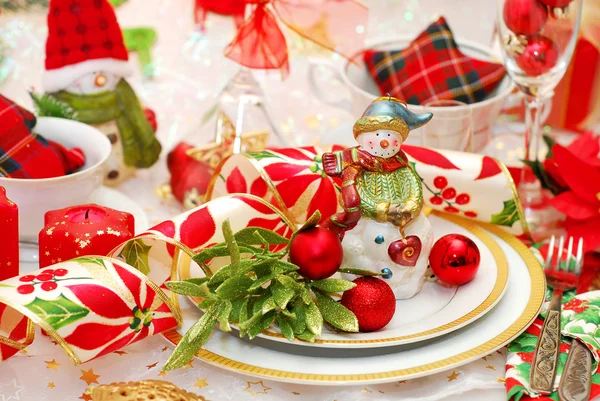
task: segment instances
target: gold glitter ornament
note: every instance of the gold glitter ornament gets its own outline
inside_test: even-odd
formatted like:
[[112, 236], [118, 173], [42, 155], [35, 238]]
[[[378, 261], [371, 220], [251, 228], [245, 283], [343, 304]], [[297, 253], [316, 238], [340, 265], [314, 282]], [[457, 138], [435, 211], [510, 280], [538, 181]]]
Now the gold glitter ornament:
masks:
[[199, 396], [180, 389], [170, 382], [157, 380], [143, 380], [145, 381], [122, 383], [115, 383], [106, 385], [94, 386], [87, 388], [86, 393], [91, 396], [93, 401], [206, 401], [204, 397]]

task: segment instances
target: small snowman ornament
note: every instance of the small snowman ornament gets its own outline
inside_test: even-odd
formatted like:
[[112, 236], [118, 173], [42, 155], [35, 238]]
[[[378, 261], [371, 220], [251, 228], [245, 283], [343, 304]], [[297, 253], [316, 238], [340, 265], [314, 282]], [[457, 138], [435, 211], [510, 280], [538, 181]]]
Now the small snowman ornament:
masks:
[[[77, 119], [94, 126], [106, 134], [112, 145], [112, 152], [106, 168], [105, 185], [117, 185], [132, 175], [136, 168], [148, 168], [157, 161], [162, 147], [155, 136], [155, 125], [152, 120], [153, 112], [142, 108], [135, 92], [124, 78], [132, 74], [121, 30], [112, 7], [107, 0], [82, 1], [62, 0], [51, 0], [49, 4], [45, 70], [43, 80], [44, 90], [57, 101], [69, 105], [77, 114]], [[41, 108], [40, 115], [51, 114]]]
[[359, 146], [335, 152], [329, 152], [322, 155], [325, 174], [342, 178], [341, 200], [343, 211], [334, 215], [325, 223], [325, 227], [340, 235], [344, 252], [343, 266], [371, 270], [380, 273], [392, 288], [397, 299], [408, 299], [419, 292], [424, 282], [430, 250], [433, 244], [432, 228], [426, 216], [421, 212], [423, 204], [421, 180], [411, 166], [401, 148], [410, 131], [427, 123], [432, 117], [431, 113], [417, 115], [408, 110], [405, 103], [393, 97], [387, 96], [376, 99], [354, 125], [353, 132]]

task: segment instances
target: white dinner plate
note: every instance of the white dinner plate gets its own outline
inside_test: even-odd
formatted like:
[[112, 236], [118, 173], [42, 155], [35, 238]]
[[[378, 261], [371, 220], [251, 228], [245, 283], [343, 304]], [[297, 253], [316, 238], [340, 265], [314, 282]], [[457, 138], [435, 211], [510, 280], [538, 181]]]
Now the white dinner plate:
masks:
[[[482, 229], [472, 222], [464, 219], [434, 213], [428, 217], [433, 227], [435, 241], [446, 234], [455, 233], [462, 234], [472, 239], [479, 248], [481, 257], [480, 267], [475, 279], [465, 285], [459, 287], [443, 285], [437, 281], [426, 281], [420, 293], [410, 299], [396, 301], [396, 311], [390, 323], [381, 330], [368, 333], [342, 333], [325, 326], [322, 335], [313, 343], [295, 339], [294, 344], [300, 346], [330, 348], [372, 348], [387, 347], [413, 343], [437, 337], [458, 329], [480, 318], [495, 306], [505, 292], [508, 275], [507, 259], [497, 243], [490, 238]], [[198, 265], [187, 266], [180, 268], [180, 279], [204, 276]], [[273, 328], [259, 336], [272, 341], [290, 343], [285, 337]], [[197, 304], [200, 299], [192, 299]]]
[[[334, 350], [292, 346], [259, 338], [251, 341], [243, 340], [216, 330], [204, 348], [197, 353], [197, 357], [210, 364], [232, 371], [262, 378], [293, 383], [321, 385], [337, 385], [383, 383], [425, 376], [463, 365], [497, 350], [522, 333], [536, 317], [544, 299], [545, 279], [540, 265], [533, 255], [519, 240], [497, 227], [485, 226], [487, 233], [499, 246], [508, 261], [509, 271], [506, 294], [491, 311], [481, 318], [456, 331], [425, 342], [382, 349], [345, 350], [343, 356]], [[192, 304], [182, 299], [181, 305], [184, 322], [178, 329], [164, 334], [170, 342], [177, 344], [183, 335], [200, 316], [201, 312]]]

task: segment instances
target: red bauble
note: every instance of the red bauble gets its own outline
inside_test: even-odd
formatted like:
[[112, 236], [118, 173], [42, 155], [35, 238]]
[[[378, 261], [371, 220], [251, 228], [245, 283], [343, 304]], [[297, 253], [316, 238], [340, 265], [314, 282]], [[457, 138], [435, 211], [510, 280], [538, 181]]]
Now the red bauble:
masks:
[[551, 8], [564, 8], [568, 6], [572, 1], [573, 0], [538, 0], [545, 5], [550, 7]]
[[515, 60], [518, 66], [529, 76], [535, 77], [545, 73], [552, 69], [557, 64], [559, 56], [557, 47], [551, 39], [541, 35], [534, 35], [528, 38], [525, 49], [522, 54], [518, 55]]
[[506, 0], [503, 11], [504, 22], [509, 29], [516, 34], [523, 35], [529, 35], [537, 33], [544, 27], [548, 17], [548, 8], [537, 0]]
[[475, 277], [480, 263], [480, 253], [476, 244], [466, 236], [458, 234], [450, 234], [440, 238], [433, 246], [429, 257], [430, 267], [437, 278], [444, 283], [455, 285], [461, 285], [469, 282]]
[[325, 228], [319, 227], [314, 227], [305, 230], [297, 234], [290, 244], [289, 258], [291, 262], [299, 267], [298, 273], [311, 280], [319, 280], [327, 278], [333, 275], [342, 264], [343, 256], [343, 250], [340, 239], [331, 231]]
[[342, 297], [341, 304], [353, 312], [357, 318], [360, 332], [369, 332], [381, 329], [387, 325], [391, 320], [395, 312], [396, 304], [395, 296], [389, 285], [383, 280], [373, 277], [361, 277], [354, 280], [356, 287], [345, 292]]

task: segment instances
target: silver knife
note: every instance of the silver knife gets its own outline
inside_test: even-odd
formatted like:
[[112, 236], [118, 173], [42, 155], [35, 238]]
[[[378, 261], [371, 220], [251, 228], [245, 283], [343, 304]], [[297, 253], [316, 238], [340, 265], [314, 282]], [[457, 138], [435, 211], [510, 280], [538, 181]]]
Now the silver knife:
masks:
[[589, 349], [577, 339], [573, 339], [566, 363], [562, 374], [558, 389], [559, 398], [563, 401], [588, 401], [591, 389], [591, 383], [593, 358]]

